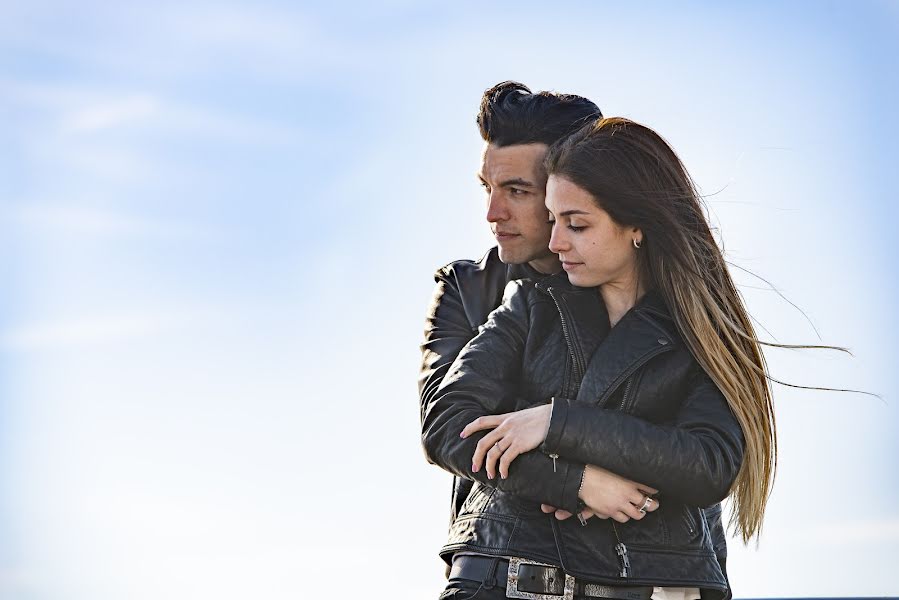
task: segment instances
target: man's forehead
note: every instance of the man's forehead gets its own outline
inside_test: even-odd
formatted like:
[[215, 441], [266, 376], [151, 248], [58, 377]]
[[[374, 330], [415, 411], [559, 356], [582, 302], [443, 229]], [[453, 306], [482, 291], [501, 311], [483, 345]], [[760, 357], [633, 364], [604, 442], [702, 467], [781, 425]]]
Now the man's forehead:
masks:
[[483, 149], [481, 165], [479, 175], [483, 178], [491, 178], [524, 177], [535, 178], [542, 174], [542, 161], [548, 147], [544, 144], [538, 143], [520, 144], [505, 146], [498, 146], [488, 142]]

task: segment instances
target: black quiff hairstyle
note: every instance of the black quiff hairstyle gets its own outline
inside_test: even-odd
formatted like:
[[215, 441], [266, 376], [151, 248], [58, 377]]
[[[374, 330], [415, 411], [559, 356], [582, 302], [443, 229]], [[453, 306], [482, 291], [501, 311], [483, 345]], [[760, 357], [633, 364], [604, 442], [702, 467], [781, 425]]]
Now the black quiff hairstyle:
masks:
[[506, 81], [494, 86], [484, 92], [477, 118], [477, 122], [481, 136], [487, 142], [501, 147], [518, 144], [541, 143], [550, 146], [586, 124], [602, 117], [600, 109], [591, 101], [581, 96], [543, 91], [534, 93], [526, 86], [518, 82]]

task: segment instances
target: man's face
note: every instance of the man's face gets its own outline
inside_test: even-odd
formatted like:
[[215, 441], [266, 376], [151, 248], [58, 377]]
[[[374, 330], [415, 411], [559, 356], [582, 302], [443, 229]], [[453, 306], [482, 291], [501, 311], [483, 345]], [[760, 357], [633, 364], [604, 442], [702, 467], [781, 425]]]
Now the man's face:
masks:
[[493, 144], [487, 144], [484, 149], [479, 177], [487, 193], [487, 218], [499, 247], [499, 259], [505, 263], [529, 263], [540, 272], [552, 273], [558, 266], [557, 257], [547, 249], [552, 229], [548, 221], [548, 213], [544, 204], [545, 198], [546, 175], [541, 164], [548, 148], [546, 144], [534, 143], [499, 147]]

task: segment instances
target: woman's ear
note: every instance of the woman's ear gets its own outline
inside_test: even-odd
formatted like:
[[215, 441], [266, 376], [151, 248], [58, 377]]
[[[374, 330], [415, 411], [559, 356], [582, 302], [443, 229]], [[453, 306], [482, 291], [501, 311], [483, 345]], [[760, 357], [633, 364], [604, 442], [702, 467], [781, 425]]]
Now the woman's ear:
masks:
[[636, 248], [639, 248], [642, 243], [643, 239], [643, 234], [641, 228], [632, 228], [630, 233], [630, 237], [632, 238], [633, 243]]

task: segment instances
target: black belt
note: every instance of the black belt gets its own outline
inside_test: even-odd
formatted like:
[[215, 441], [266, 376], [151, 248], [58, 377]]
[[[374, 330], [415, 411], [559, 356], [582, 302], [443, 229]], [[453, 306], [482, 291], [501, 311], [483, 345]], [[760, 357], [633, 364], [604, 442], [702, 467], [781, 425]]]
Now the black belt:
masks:
[[581, 581], [567, 574], [559, 567], [517, 558], [507, 559], [482, 556], [462, 555], [454, 558], [449, 578], [459, 578], [472, 581], [487, 582], [488, 578], [493, 580], [496, 586], [506, 589], [506, 595], [510, 598], [524, 598], [536, 600], [570, 600], [576, 595], [578, 596], [622, 600], [650, 600], [653, 592], [653, 586], [612, 586]]

